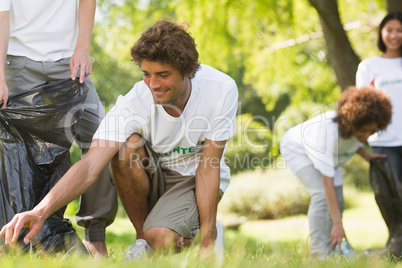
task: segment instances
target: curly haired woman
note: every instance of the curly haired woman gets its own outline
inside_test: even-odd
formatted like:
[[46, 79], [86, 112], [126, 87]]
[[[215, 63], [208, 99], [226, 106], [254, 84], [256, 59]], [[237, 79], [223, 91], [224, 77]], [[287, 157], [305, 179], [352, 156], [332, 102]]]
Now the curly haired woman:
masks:
[[356, 153], [368, 161], [377, 158], [384, 158], [385, 154], [369, 153], [363, 147], [369, 136], [378, 131], [384, 130], [390, 121], [392, 113], [392, 106], [388, 97], [382, 92], [372, 87], [366, 87], [358, 90], [353, 86], [343, 92], [338, 102], [338, 110], [325, 112], [290, 129], [286, 132], [281, 141], [281, 153], [289, 167], [301, 181], [311, 197], [308, 212], [308, 217], [310, 233], [310, 254], [315, 257], [322, 258], [329, 254], [346, 237], [342, 221], [342, 213], [344, 205], [342, 172], [340, 167]]

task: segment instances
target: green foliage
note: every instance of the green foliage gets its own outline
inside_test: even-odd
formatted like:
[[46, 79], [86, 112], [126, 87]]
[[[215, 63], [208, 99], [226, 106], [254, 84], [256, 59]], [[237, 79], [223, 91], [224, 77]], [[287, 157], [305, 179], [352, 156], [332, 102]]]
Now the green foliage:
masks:
[[347, 34], [356, 53], [363, 59], [376, 55], [379, 55], [380, 52], [377, 47], [378, 29], [378, 25], [382, 19], [386, 14], [386, 5], [385, 1], [365, 1], [343, 0], [339, 2], [339, 6], [341, 18], [344, 25], [348, 28]]
[[81, 158], [81, 150], [75, 142], [74, 141], [70, 149], [70, 153], [71, 163], [73, 164], [80, 160]]
[[65, 214], [68, 215], [76, 215], [74, 214], [78, 211], [79, 207], [79, 200], [78, 198], [69, 203], [66, 209]]
[[344, 183], [343, 189], [344, 199], [344, 211], [350, 209], [356, 208], [358, 206], [358, 202], [355, 199], [355, 197], [361, 192], [352, 185]]
[[371, 192], [372, 190], [369, 180], [369, 164], [364, 159], [357, 155], [354, 155], [351, 160], [348, 161], [343, 167], [344, 180], [344, 184], [351, 186], [361, 191], [367, 191]]
[[227, 160], [226, 162], [231, 169], [232, 173], [236, 173], [242, 170], [254, 170], [260, 167], [269, 165], [273, 160], [272, 155], [269, 155], [272, 138], [271, 132], [267, 126], [270, 122], [266, 122], [265, 118], [257, 117], [253, 117], [248, 114], [244, 114], [237, 117], [237, 131], [233, 138], [229, 140], [225, 156]]
[[[91, 47], [91, 53], [93, 62], [93, 71], [91, 75], [91, 78], [96, 88], [105, 109], [108, 111], [115, 102], [118, 96], [126, 94], [133, 86], [136, 81], [140, 81], [142, 78], [142, 74], [139, 69], [131, 60], [128, 49], [126, 53], [122, 53], [123, 58], [118, 57], [114, 57], [100, 47], [104, 43], [99, 37], [95, 29], [93, 37], [93, 44]], [[96, 29], [101, 25], [96, 25], [95, 28]]]

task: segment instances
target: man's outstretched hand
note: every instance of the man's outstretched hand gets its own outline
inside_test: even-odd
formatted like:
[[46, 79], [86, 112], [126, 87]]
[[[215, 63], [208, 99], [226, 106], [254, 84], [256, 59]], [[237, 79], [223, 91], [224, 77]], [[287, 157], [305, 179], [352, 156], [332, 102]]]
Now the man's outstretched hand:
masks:
[[2, 228], [0, 232], [0, 237], [5, 236], [5, 246], [11, 243], [15, 243], [18, 239], [20, 233], [23, 228], [30, 228], [30, 230], [24, 239], [24, 243], [27, 244], [40, 232], [44, 225], [45, 219], [35, 211], [29, 211], [17, 214], [16, 214], [11, 221]]

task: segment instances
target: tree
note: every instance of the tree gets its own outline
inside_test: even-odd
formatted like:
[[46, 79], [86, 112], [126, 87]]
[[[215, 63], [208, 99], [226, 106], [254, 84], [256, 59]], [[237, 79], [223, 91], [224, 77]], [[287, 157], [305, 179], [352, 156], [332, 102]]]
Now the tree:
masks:
[[[343, 90], [350, 85], [355, 85], [355, 75], [360, 59], [352, 47], [342, 24], [338, 8], [338, 0], [328, 0], [324, 1], [320, 0], [309, 0], [310, 4], [315, 8], [318, 14], [324, 35], [329, 59], [336, 74], [338, 81]], [[402, 1], [396, 0], [387, 0], [387, 12], [402, 11]]]
[[337, 0], [328, 0], [324, 1], [320, 0], [309, 0], [312, 6], [317, 10], [324, 35], [329, 59], [335, 72], [339, 83], [342, 89], [355, 84], [355, 75], [360, 59], [353, 49], [351, 45], [341, 22], [339, 13]]
[[402, 11], [402, 2], [399, 0], [387, 0], [387, 12], [389, 12]]

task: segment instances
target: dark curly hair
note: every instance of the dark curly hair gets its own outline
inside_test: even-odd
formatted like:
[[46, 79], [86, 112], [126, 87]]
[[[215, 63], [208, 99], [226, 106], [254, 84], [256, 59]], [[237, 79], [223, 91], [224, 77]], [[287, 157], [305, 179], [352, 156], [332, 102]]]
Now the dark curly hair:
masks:
[[184, 23], [180, 24], [167, 20], [156, 21], [154, 25], [144, 32], [142, 34], [140, 38], [131, 49], [131, 55], [134, 62], [139, 66], [143, 60], [168, 64], [177, 69], [183, 77], [186, 76], [193, 77], [200, 66], [198, 59], [199, 55], [194, 40], [190, 34], [186, 32], [187, 24]]
[[386, 52], [386, 47], [384, 41], [383, 41], [381, 32], [385, 25], [388, 21], [396, 19], [397, 20], [401, 23], [402, 23], [402, 13], [400, 12], [391, 12], [386, 15], [381, 22], [378, 29], [378, 35], [377, 46], [381, 52]]
[[363, 87], [359, 89], [353, 86], [348, 88], [342, 93], [338, 103], [338, 110], [337, 115], [334, 119], [338, 124], [341, 137], [346, 139], [351, 137], [354, 131], [362, 128], [362, 127], [372, 123], [378, 124], [378, 130], [384, 130], [390, 122], [392, 114], [392, 106], [389, 97], [383, 92], [371, 86]]

